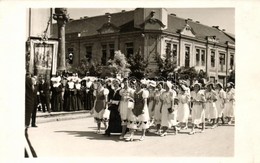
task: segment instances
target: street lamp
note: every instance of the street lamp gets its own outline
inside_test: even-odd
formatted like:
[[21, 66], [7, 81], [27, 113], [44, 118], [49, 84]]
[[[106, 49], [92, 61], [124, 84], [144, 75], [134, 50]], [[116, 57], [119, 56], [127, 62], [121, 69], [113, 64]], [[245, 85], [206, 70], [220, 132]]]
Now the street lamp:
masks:
[[79, 45], [79, 49], [78, 62], [78, 67], [80, 63], [80, 42], [81, 36], [81, 32], [78, 33]]

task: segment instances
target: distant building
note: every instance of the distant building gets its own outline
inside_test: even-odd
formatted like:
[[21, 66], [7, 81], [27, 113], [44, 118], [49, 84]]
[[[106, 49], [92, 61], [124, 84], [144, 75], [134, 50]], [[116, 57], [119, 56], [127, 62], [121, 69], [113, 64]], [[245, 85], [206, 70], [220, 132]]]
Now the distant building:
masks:
[[[117, 13], [105, 13], [104, 15], [91, 17], [83, 17], [77, 20], [70, 20], [66, 25], [66, 55], [73, 54], [73, 67], [79, 65], [81, 59], [86, 58], [91, 62], [98, 62], [105, 65], [110, 58], [113, 58], [115, 50], [120, 50], [128, 57], [139, 51], [146, 57], [149, 57], [149, 67], [156, 71], [157, 67], [155, 57], [159, 55], [163, 58], [167, 54], [171, 54], [174, 64], [179, 67], [183, 66], [190, 67], [194, 66], [198, 70], [202, 70], [208, 73], [210, 81], [219, 81], [225, 84], [226, 78], [229, 74], [229, 70], [234, 69], [235, 65], [235, 36], [227, 33], [216, 26], [211, 27], [201, 24], [195, 20], [179, 18], [174, 14], [168, 13], [166, 9], [160, 8], [138, 8], [131, 11], [124, 11]], [[54, 23], [53, 28], [53, 36], [57, 38], [57, 27]]]

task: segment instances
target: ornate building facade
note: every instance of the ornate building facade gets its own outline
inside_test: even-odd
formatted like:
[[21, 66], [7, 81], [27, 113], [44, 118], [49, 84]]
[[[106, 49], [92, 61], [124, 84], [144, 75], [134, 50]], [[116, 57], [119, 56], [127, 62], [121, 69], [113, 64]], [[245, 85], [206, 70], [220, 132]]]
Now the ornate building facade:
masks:
[[[169, 14], [165, 8], [138, 8], [131, 11], [124, 11], [117, 13], [106, 13], [103, 15], [92, 17], [85, 17], [75, 20], [70, 20], [66, 25], [65, 34], [66, 32], [66, 56], [73, 54], [73, 61], [72, 66], [77, 67], [82, 59], [87, 59], [91, 62], [100, 63], [105, 66], [108, 60], [114, 56], [114, 51], [119, 50], [125, 54], [127, 58], [139, 51], [149, 59], [149, 67], [155, 71], [158, 69], [156, 62], [156, 56], [166, 57], [166, 54], [171, 56], [174, 64], [178, 67], [184, 66], [187, 67], [195, 67], [198, 71], [202, 70], [208, 74], [209, 80], [214, 82], [219, 81], [225, 84], [230, 70], [234, 70], [235, 64], [235, 36], [222, 30], [217, 26], [210, 27], [199, 22], [178, 17], [174, 14]], [[53, 37], [57, 36], [56, 29], [57, 25], [53, 24]]]

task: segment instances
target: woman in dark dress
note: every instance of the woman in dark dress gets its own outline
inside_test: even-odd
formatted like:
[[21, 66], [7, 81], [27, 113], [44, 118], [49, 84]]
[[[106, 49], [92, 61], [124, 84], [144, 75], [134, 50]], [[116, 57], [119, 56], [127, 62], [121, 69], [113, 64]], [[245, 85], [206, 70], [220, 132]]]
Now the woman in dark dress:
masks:
[[51, 89], [52, 93], [51, 104], [51, 108], [53, 112], [61, 111], [62, 109], [62, 86], [57, 77], [54, 81], [53, 79], [53, 84]]
[[75, 110], [78, 111], [78, 110], [82, 110], [82, 103], [81, 98], [82, 94], [81, 87], [80, 79], [77, 79], [75, 85], [75, 90], [76, 88], [75, 93], [76, 93], [75, 98], [76, 102], [76, 106]]
[[76, 105], [76, 91], [74, 83], [71, 78], [70, 80], [67, 84], [65, 92], [65, 111], [75, 111]]
[[110, 110], [110, 114], [109, 118], [108, 127], [106, 131], [105, 130], [105, 135], [110, 136], [111, 133], [120, 133], [122, 132], [121, 119], [120, 114], [118, 108], [121, 97], [121, 94], [120, 96], [119, 92], [121, 88], [119, 87], [120, 83], [118, 80], [114, 80], [113, 82], [114, 90], [112, 95], [111, 96], [111, 100], [110, 98], [108, 110]]
[[84, 102], [84, 106], [85, 110], [91, 110], [93, 108], [94, 100], [93, 92], [94, 92], [93, 84], [90, 80], [89, 78], [86, 82], [86, 90], [85, 88], [86, 92]]

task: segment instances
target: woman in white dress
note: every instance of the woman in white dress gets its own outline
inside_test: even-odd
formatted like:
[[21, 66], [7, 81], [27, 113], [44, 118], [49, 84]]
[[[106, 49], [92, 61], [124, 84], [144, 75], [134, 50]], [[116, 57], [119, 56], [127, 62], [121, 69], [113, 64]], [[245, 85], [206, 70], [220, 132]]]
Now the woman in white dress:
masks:
[[123, 81], [123, 89], [121, 89], [119, 93], [121, 97], [120, 103], [119, 106], [119, 110], [121, 118], [122, 132], [120, 138], [120, 139], [124, 139], [125, 133], [126, 135], [127, 124], [128, 116], [130, 111], [129, 107], [133, 107], [134, 106], [129, 106], [133, 103], [130, 101], [133, 97], [134, 93], [134, 89], [130, 88], [129, 86], [129, 82], [127, 78], [126, 77]]
[[216, 124], [216, 119], [218, 118], [218, 114], [216, 106], [217, 96], [216, 92], [213, 89], [213, 83], [208, 83], [206, 86], [207, 90], [206, 88], [205, 94], [206, 102], [206, 106], [208, 110], [209, 114], [209, 118], [210, 118], [212, 122], [212, 126], [211, 128], [213, 129], [218, 126]]
[[161, 118], [161, 120], [162, 132], [160, 136], [166, 136], [167, 134], [167, 129], [171, 127], [172, 127], [172, 121], [171, 117], [173, 117], [168, 115], [174, 112], [175, 105], [174, 107], [174, 100], [176, 96], [176, 92], [172, 90], [172, 86], [171, 82], [167, 81], [166, 84], [166, 90], [161, 94], [161, 98], [162, 102], [161, 110], [160, 110], [162, 115]]
[[152, 124], [154, 119], [154, 104], [155, 106], [154, 98], [155, 92], [156, 82], [152, 81], [149, 83], [149, 87], [148, 91], [149, 90], [148, 105], [149, 115], [150, 119], [150, 123]]
[[162, 93], [166, 90], [164, 89], [163, 88], [163, 83], [161, 82], [157, 84], [156, 89], [154, 95], [154, 108], [151, 110], [154, 110], [154, 122], [156, 126], [156, 130], [155, 134], [161, 135], [159, 134], [161, 134], [160, 130], [161, 126], [161, 108], [162, 102], [160, 98]]
[[224, 124], [225, 123], [223, 114], [225, 106], [226, 94], [227, 93], [223, 90], [223, 86], [222, 83], [217, 83], [216, 86], [217, 99], [216, 104], [217, 109], [218, 113], [217, 124], [218, 125], [220, 118], [222, 121], [223, 126]]
[[178, 101], [179, 101], [178, 104], [177, 120], [181, 125], [183, 122], [184, 126], [181, 128], [185, 130], [188, 129], [188, 120], [190, 113], [189, 104], [190, 98], [190, 94], [187, 87], [183, 85], [181, 85], [179, 91], [180, 89], [180, 91], [177, 97]]
[[104, 84], [103, 81], [98, 81], [97, 84], [97, 89], [95, 93], [95, 99], [93, 108], [91, 112], [94, 112], [94, 119], [97, 124], [97, 129], [96, 133], [101, 133], [101, 122], [103, 122], [105, 127], [105, 131], [107, 128], [107, 122], [104, 122], [103, 119], [104, 114], [105, 110], [107, 107], [108, 98], [109, 90], [103, 87], [105, 86], [101, 85]]
[[190, 133], [189, 133], [190, 135], [195, 134], [195, 126], [201, 124], [202, 122], [202, 128], [201, 132], [204, 132], [205, 126], [205, 103], [206, 101], [204, 91], [205, 90], [201, 90], [201, 84], [199, 83], [195, 83], [194, 86], [194, 91], [191, 92], [191, 102], [193, 103], [192, 112], [192, 129]]
[[234, 116], [235, 100], [235, 93], [234, 84], [231, 82], [227, 84], [227, 88], [226, 101], [226, 108], [225, 115], [228, 119], [228, 124], [230, 125], [232, 123], [232, 119]]
[[128, 141], [132, 141], [133, 139], [134, 134], [135, 130], [140, 129], [142, 130], [142, 135], [140, 139], [139, 139], [140, 141], [144, 140], [145, 136], [146, 129], [148, 129], [150, 125], [149, 120], [149, 114], [147, 102], [147, 98], [149, 97], [149, 92], [146, 88], [142, 88], [142, 87], [146, 87], [143, 85], [141, 88], [141, 83], [137, 81], [136, 86], [136, 90], [135, 90], [133, 98], [134, 102], [134, 107], [131, 109], [130, 107], [130, 111], [129, 113], [127, 126], [130, 130], [130, 136], [125, 140]]

